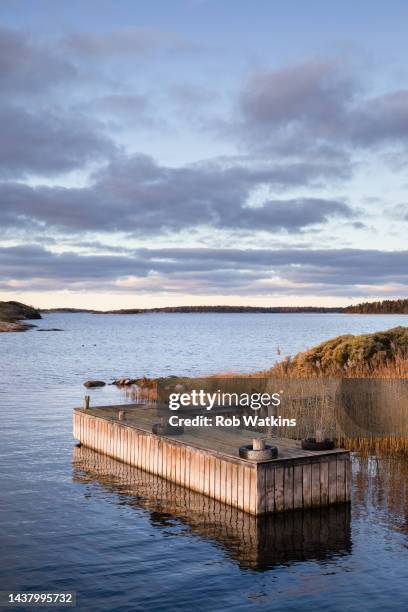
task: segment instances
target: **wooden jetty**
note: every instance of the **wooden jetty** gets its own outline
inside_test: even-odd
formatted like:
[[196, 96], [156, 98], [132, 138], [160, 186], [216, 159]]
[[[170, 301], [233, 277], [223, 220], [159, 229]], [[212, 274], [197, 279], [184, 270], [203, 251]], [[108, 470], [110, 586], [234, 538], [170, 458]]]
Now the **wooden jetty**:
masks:
[[231, 428], [219, 427], [195, 429], [187, 427], [182, 435], [157, 435], [152, 433], [152, 426], [158, 419], [156, 412], [152, 406], [128, 405], [74, 409], [74, 436], [83, 445], [127, 464], [141, 469], [252, 515], [261, 515], [303, 508], [321, 507], [350, 501], [351, 487], [351, 464], [349, 451], [341, 449], [322, 451], [304, 451], [297, 441], [279, 438], [269, 438], [269, 442], [278, 447], [279, 453], [278, 458], [264, 461], [245, 460], [239, 457], [239, 447], [250, 442], [254, 438], [265, 438], [264, 434]]

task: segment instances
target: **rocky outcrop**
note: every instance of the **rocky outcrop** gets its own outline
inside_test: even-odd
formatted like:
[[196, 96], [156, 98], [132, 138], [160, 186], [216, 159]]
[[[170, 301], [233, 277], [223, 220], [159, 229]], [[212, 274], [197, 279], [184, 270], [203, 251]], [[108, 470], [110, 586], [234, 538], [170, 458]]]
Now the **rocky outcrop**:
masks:
[[26, 319], [42, 319], [41, 315], [37, 309], [15, 301], [7, 301], [9, 302], [0, 301], [0, 332], [20, 332], [28, 330], [36, 326], [20, 322]]
[[[156, 385], [156, 379], [150, 379], [146, 377], [140, 378], [121, 377], [114, 380], [111, 384], [118, 386], [129, 386], [136, 385], [142, 388], [150, 388]], [[88, 388], [105, 386], [105, 382], [97, 380], [90, 380], [83, 382], [84, 386]]]
[[14, 322], [19, 320], [30, 319], [42, 319], [40, 312], [36, 309], [32, 307], [16, 301], [0, 301], [0, 321]]
[[0, 333], [3, 332], [23, 332], [35, 327], [34, 325], [18, 322], [14, 322], [0, 321]]

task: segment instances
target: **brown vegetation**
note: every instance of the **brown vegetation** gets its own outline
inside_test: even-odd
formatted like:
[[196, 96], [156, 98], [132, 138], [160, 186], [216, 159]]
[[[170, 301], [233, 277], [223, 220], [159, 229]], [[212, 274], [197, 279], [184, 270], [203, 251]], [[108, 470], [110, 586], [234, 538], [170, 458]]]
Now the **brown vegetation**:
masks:
[[290, 378], [307, 377], [366, 378], [400, 378], [408, 376], [408, 327], [397, 327], [387, 331], [361, 335], [357, 336], [347, 335], [340, 336], [322, 343], [304, 352], [299, 353], [292, 359], [288, 358], [261, 374], [265, 376]]
[[[274, 392], [283, 388], [285, 400], [279, 408], [281, 417], [296, 418], [297, 424], [295, 428], [275, 427], [272, 435], [296, 438], [313, 437], [317, 429], [336, 439], [339, 446], [369, 454], [391, 453], [398, 454], [408, 454], [408, 328], [398, 327], [387, 331], [357, 336], [345, 335], [329, 340], [294, 357], [283, 361], [268, 370], [247, 375], [233, 374], [214, 375], [203, 379], [174, 378], [166, 381], [174, 385], [204, 389], [211, 392], [221, 389], [225, 392]], [[137, 402], [156, 401], [156, 379], [137, 380], [139, 386], [131, 388], [126, 392]]]

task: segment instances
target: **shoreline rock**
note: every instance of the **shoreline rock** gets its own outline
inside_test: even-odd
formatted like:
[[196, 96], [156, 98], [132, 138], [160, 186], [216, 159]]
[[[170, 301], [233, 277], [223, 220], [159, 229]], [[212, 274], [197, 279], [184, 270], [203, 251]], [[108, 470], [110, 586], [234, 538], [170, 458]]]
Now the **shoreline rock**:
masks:
[[137, 385], [141, 388], [150, 387], [154, 386], [156, 383], [156, 379], [150, 379], [146, 377], [140, 378], [121, 377], [114, 380], [111, 384], [118, 386], [126, 386]]
[[25, 332], [37, 326], [31, 324], [18, 322], [14, 322], [0, 321], [0, 333], [19, 332]]
[[83, 385], [87, 388], [102, 387], [106, 385], [107, 384], [103, 381], [95, 380], [88, 380], [83, 383]]
[[112, 385], [121, 386], [129, 386], [135, 384], [137, 384], [137, 379], [133, 379], [128, 377], [122, 377], [117, 379], [116, 379], [111, 383]]
[[15, 301], [0, 301], [0, 332], [22, 332], [37, 326], [22, 321], [29, 319], [42, 319], [41, 315], [37, 309]]

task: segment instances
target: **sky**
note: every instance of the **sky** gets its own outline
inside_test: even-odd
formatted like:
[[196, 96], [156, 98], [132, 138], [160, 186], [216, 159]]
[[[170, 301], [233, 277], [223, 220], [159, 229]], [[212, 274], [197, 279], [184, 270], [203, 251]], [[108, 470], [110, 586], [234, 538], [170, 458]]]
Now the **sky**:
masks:
[[370, 300], [408, 297], [408, 170], [408, 71], [407, 2], [400, 1], [323, 2], [212, 0], [135, 1], [119, 0], [1, 0], [0, 13], [0, 300], [15, 299], [41, 307], [119, 308], [211, 304], [252, 305], [342, 305]]

